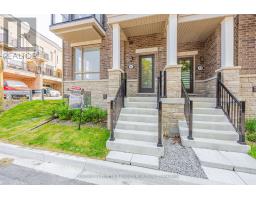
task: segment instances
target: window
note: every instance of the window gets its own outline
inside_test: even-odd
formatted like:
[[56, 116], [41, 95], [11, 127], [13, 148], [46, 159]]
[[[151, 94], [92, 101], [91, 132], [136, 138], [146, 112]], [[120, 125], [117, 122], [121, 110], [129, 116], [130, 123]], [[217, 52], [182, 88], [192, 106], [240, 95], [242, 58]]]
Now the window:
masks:
[[74, 59], [74, 71], [75, 71], [74, 75], [74, 79], [77, 80], [99, 80], [100, 78], [100, 52], [98, 48], [88, 48], [79, 47], [75, 48], [74, 49], [73, 53]]

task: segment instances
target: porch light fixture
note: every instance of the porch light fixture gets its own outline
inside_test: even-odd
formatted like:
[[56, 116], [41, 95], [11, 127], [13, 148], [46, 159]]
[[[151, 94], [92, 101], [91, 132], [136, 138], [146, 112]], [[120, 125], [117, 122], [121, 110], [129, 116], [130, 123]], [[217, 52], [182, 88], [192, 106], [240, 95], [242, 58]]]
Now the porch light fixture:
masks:
[[198, 71], [201, 71], [205, 68], [201, 65], [198, 65], [197, 67]]

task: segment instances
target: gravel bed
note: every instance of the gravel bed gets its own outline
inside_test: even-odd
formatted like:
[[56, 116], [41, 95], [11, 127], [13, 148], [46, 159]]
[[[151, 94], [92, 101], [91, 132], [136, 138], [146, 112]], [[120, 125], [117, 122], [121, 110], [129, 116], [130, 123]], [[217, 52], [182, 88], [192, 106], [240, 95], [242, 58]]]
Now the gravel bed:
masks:
[[194, 152], [191, 148], [182, 146], [177, 139], [170, 138], [163, 141], [164, 145], [165, 151], [164, 157], [160, 159], [160, 170], [176, 173], [183, 175], [190, 176], [207, 179], [207, 177], [200, 165], [199, 161]]

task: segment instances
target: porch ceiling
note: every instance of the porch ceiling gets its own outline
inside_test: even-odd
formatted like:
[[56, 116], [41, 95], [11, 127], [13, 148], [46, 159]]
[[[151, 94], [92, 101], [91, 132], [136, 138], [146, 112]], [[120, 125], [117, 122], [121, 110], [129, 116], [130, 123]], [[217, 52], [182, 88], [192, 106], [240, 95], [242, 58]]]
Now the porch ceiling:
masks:
[[167, 19], [168, 19], [168, 15], [152, 15], [147, 17], [137, 18], [132, 20], [124, 21], [120, 22], [120, 26], [127, 37], [143, 35], [158, 33], [163, 32], [165, 28]]
[[224, 17], [217, 17], [219, 18], [214, 18], [210, 19], [195, 21], [180, 23], [178, 25], [178, 42], [181, 43], [191, 42], [200, 41], [204, 41], [210, 34], [214, 32], [214, 31], [220, 24], [223, 18]]

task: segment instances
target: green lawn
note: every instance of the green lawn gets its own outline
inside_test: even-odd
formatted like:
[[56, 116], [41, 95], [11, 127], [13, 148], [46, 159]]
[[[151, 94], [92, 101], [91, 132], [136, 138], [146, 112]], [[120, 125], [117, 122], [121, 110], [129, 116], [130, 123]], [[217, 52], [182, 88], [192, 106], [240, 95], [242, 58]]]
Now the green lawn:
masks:
[[249, 151], [249, 155], [250, 155], [254, 158], [256, 159], [256, 143], [250, 143], [249, 145], [251, 146], [251, 150]]
[[61, 103], [61, 101], [51, 100], [41, 101], [26, 102], [18, 105], [0, 115], [0, 140], [7, 142], [23, 145], [30, 146], [56, 151], [63, 152], [85, 156], [102, 159], [104, 159], [107, 153], [106, 142], [109, 136], [109, 131], [105, 128], [96, 125], [94, 126], [82, 126], [81, 130], [78, 130], [77, 125], [67, 125], [63, 123], [49, 123], [38, 128], [32, 131], [30, 129], [51, 117], [52, 110], [57, 105]]

